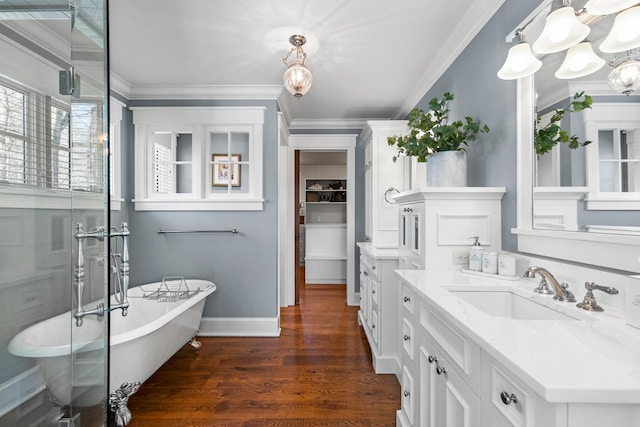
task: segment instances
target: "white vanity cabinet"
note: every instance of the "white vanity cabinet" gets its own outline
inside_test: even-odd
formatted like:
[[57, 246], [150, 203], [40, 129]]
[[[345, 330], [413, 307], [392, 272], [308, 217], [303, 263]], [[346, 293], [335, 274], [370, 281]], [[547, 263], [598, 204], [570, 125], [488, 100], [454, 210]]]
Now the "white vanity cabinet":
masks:
[[394, 195], [409, 188], [408, 169], [404, 167], [407, 162], [405, 158], [393, 159], [397, 154], [397, 147], [388, 145], [387, 138], [391, 136], [405, 134], [409, 131], [406, 120], [394, 120], [390, 121], [368, 121], [359, 137], [364, 141], [365, 151], [365, 239], [378, 248], [398, 248], [398, 230], [397, 225], [398, 205], [391, 199]]
[[[399, 269], [454, 269], [454, 261], [456, 253], [467, 251], [472, 243], [472, 236], [478, 236], [482, 246], [495, 250], [501, 249], [501, 200], [506, 190], [502, 187], [429, 187], [404, 192], [395, 197], [399, 207]], [[467, 264], [461, 264], [457, 267], [467, 268]]]
[[369, 243], [358, 243], [360, 250], [360, 309], [358, 313], [358, 319], [364, 330], [371, 349], [373, 365], [376, 373], [383, 373], [399, 375], [400, 371], [397, 336], [398, 322], [398, 279], [394, 277], [393, 270], [397, 269], [397, 250], [375, 248]]

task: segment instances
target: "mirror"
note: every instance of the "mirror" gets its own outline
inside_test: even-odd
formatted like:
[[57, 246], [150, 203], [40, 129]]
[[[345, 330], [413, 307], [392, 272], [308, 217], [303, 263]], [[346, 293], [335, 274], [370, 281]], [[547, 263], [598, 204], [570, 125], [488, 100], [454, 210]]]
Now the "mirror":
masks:
[[[534, 74], [533, 93], [530, 97], [534, 103], [534, 112], [541, 117], [540, 126], [544, 126], [555, 111], [568, 107], [574, 99], [574, 94], [584, 93], [592, 97], [591, 107], [579, 112], [567, 112], [558, 124], [571, 135], [575, 135], [580, 143], [591, 141], [588, 145], [570, 149], [567, 144], [559, 144], [546, 154], [534, 156], [533, 201], [533, 228], [539, 229], [640, 235], [640, 119], [640, 90], [628, 96], [614, 91], [607, 83], [607, 77], [613, 69], [609, 64], [616, 54], [600, 52], [599, 47], [613, 25], [615, 15], [610, 15], [604, 18], [582, 17], [581, 20], [590, 22], [591, 31], [587, 39], [592, 45], [595, 53], [607, 62], [598, 72], [580, 78], [564, 80], [553, 76], [565, 58], [566, 51], [546, 55], [541, 58], [544, 66]], [[525, 29], [525, 38], [532, 42], [543, 29], [545, 12]], [[585, 2], [574, 1], [574, 7], [578, 10]]]

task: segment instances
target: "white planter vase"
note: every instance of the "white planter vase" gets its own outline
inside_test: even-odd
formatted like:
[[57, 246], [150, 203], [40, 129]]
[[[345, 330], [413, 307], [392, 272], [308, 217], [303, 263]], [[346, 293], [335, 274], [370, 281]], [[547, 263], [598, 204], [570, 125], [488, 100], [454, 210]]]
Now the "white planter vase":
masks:
[[467, 169], [466, 152], [462, 151], [444, 151], [432, 154], [427, 157], [427, 186], [438, 187], [465, 187], [467, 184]]

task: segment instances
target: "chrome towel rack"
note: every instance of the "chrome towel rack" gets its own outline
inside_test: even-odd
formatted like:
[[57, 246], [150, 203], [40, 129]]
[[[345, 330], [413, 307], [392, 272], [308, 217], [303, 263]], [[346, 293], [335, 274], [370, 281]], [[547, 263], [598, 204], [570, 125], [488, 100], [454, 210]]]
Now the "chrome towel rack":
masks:
[[235, 228], [227, 230], [167, 230], [162, 228], [157, 231], [157, 234], [171, 234], [194, 233], [225, 233], [238, 234], [239, 230]]

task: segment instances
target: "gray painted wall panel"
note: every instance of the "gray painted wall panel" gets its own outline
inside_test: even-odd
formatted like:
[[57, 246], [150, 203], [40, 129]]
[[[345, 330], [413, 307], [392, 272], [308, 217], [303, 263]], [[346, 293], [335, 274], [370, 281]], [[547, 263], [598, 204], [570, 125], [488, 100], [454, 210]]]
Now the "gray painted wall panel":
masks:
[[[131, 234], [131, 282], [133, 286], [161, 280], [165, 275], [181, 275], [214, 281], [219, 289], [208, 298], [204, 311], [204, 317], [276, 317], [278, 312], [277, 291], [277, 177], [277, 107], [275, 101], [237, 101], [173, 100], [151, 101], [130, 101], [130, 106], [266, 106], [263, 134], [263, 159], [264, 211], [151, 212], [135, 211], [133, 205], [129, 202], [128, 211]], [[241, 231], [238, 235], [193, 234], [157, 235], [158, 228], [173, 229], [225, 229], [236, 228]], [[127, 170], [131, 177], [135, 176], [133, 148], [133, 126], [129, 126], [127, 150]], [[133, 179], [128, 179], [127, 201], [133, 197]], [[130, 124], [132, 117], [129, 113], [127, 117]]]
[[510, 231], [516, 224], [516, 82], [500, 80], [496, 74], [505, 59], [510, 46], [504, 41], [507, 34], [539, 4], [539, 0], [523, 0], [521, 1], [506, 1], [500, 9], [417, 105], [424, 109], [428, 109], [429, 100], [448, 91], [455, 95], [454, 101], [450, 103], [450, 119], [456, 119], [467, 116], [479, 119], [491, 129], [490, 134], [481, 134], [468, 150], [468, 186], [505, 186], [507, 190], [502, 203], [502, 241], [504, 250], [516, 251], [516, 240]]

